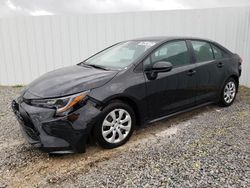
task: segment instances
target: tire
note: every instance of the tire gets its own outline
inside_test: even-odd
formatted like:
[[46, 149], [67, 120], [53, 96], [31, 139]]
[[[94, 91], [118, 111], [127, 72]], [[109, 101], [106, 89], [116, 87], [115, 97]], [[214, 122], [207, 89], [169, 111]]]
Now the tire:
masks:
[[219, 105], [223, 107], [226, 107], [231, 105], [234, 101], [236, 97], [238, 84], [237, 83], [235, 79], [231, 77], [224, 83], [220, 96], [220, 100]]
[[135, 118], [135, 114], [132, 108], [128, 105], [127, 104], [117, 100], [112, 102], [104, 108], [96, 125], [94, 128], [94, 136], [96, 141], [104, 148], [110, 149], [118, 147], [124, 144], [128, 141], [132, 134], [134, 129], [136, 120]]

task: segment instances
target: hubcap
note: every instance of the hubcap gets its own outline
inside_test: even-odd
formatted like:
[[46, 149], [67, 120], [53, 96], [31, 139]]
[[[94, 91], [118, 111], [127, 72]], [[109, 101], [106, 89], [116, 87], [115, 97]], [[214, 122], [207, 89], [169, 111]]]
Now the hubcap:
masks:
[[224, 89], [224, 101], [229, 104], [230, 103], [232, 102], [235, 96], [236, 91], [236, 87], [234, 82], [231, 81], [227, 83]]
[[102, 135], [105, 140], [110, 143], [118, 143], [124, 140], [128, 135], [131, 129], [132, 120], [130, 115], [126, 110], [122, 109], [115, 109], [109, 113], [105, 118], [102, 124]]

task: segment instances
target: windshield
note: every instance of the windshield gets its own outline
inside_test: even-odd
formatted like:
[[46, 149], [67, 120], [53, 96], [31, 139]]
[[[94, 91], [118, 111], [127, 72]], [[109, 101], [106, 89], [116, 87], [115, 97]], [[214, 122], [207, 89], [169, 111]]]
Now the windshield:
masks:
[[157, 43], [154, 41], [125, 41], [127, 42], [122, 42], [115, 45], [97, 54], [83, 62], [84, 64], [91, 65], [108, 68], [113, 68], [117, 69], [124, 68], [131, 64], [135, 59], [142, 55], [145, 51]]

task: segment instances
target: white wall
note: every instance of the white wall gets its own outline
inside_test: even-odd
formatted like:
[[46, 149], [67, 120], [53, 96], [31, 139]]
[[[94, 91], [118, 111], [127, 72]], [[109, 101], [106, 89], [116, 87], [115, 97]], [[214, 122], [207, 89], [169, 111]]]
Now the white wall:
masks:
[[163, 11], [132, 13], [110, 14], [85, 15], [77, 16], [54, 16], [32, 17], [6, 18], [0, 20], [0, 84], [4, 85], [27, 84], [37, 77], [46, 72], [64, 66], [75, 64], [92, 54], [113, 43], [126, 39], [138, 37], [160, 35], [191, 36], [208, 38], [216, 41], [222, 44], [234, 52], [238, 53], [243, 59], [243, 74], [241, 79], [241, 83], [250, 87], [250, 7], [243, 7], [239, 8], [224, 8], [212, 9]]

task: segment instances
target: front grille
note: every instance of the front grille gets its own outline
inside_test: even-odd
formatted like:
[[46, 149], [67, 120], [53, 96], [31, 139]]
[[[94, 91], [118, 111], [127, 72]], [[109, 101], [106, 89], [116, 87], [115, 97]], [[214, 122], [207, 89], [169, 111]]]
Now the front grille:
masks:
[[17, 101], [13, 101], [12, 104], [12, 108], [17, 118], [17, 119], [21, 125], [24, 131], [28, 137], [35, 141], [39, 141], [39, 133], [32, 122], [29, 116], [24, 109], [22, 109], [18, 103], [15, 102]]

